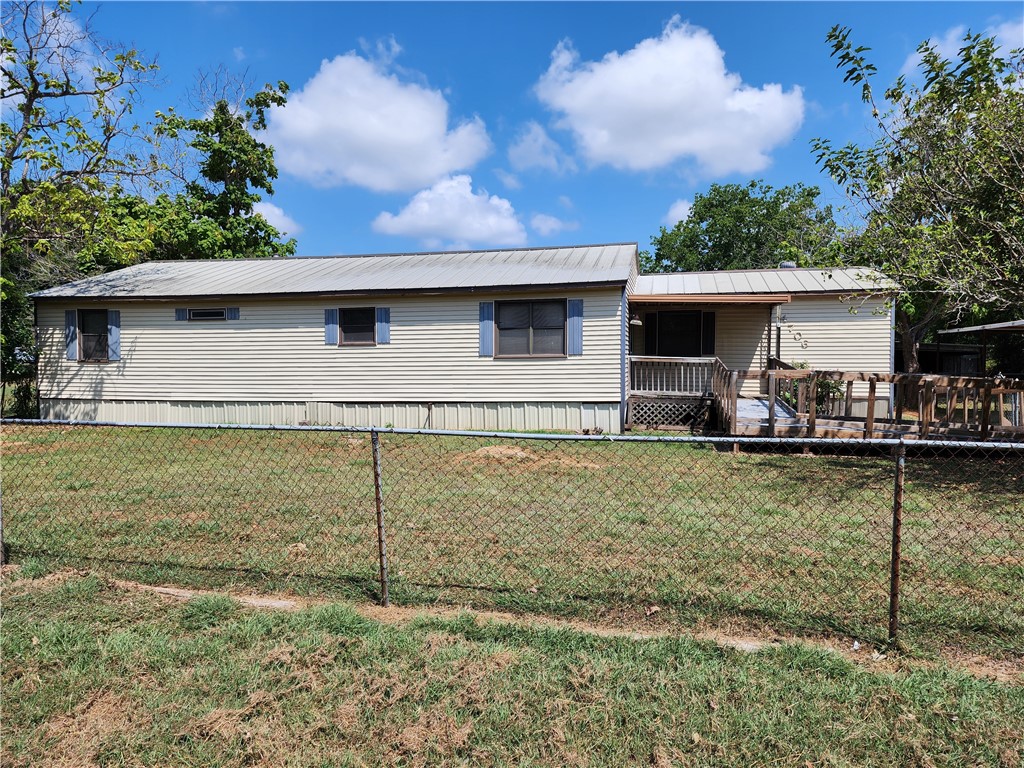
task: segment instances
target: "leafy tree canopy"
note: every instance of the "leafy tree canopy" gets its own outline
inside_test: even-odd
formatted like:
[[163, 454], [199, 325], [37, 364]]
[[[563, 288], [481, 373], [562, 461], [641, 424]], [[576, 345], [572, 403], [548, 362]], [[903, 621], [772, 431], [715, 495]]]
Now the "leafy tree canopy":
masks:
[[696, 271], [777, 267], [782, 261], [793, 261], [803, 266], [821, 263], [829, 258], [836, 228], [831, 207], [818, 206], [819, 189], [798, 184], [775, 189], [762, 181], [751, 181], [746, 186], [735, 184], [712, 184], [706, 194], [697, 194], [688, 217], [669, 229], [664, 227], [650, 240], [655, 251], [642, 253], [642, 270], [650, 272]]
[[843, 256], [848, 262], [876, 267], [898, 282], [897, 327], [903, 339], [908, 370], [917, 371], [917, 345], [936, 326], [961, 316], [1024, 307], [1024, 60], [1020, 48], [1000, 57], [993, 39], [967, 34], [956, 57], [948, 60], [928, 41], [919, 47], [920, 65], [914, 78], [899, 77], [878, 100], [873, 86], [876, 70], [866, 57], [869, 48], [853, 46], [848, 29], [836, 26], [828, 36], [838, 68], [845, 71], [844, 81], [859, 87], [863, 101], [869, 106], [877, 137], [873, 144], [836, 147], [825, 137], [812, 142], [820, 165], [843, 187], [865, 222], [862, 230], [844, 241]]
[[261, 199], [261, 192], [273, 195], [272, 181], [278, 177], [272, 148], [257, 140], [254, 133], [266, 128], [266, 112], [272, 106], [285, 104], [288, 85], [280, 81], [276, 87], [269, 84], [244, 102], [244, 109], [235, 109], [224, 97], [217, 100], [207, 118], [185, 118], [171, 110], [166, 114], [158, 114], [162, 121], [157, 128], [158, 135], [188, 139], [188, 144], [199, 156], [199, 177], [185, 184], [183, 192], [173, 197], [161, 195], [153, 206], [161, 225], [153, 250], [154, 258], [229, 258], [287, 256], [295, 252], [295, 239], [280, 243], [280, 233], [253, 209]]
[[[0, 134], [0, 283], [4, 292], [0, 313], [0, 362], [6, 380], [33, 376], [34, 344], [29, 292], [152, 258], [216, 258], [292, 255], [295, 241], [281, 242], [281, 234], [253, 209], [263, 194], [273, 194], [272, 182], [277, 175], [272, 148], [257, 140], [254, 133], [265, 126], [267, 109], [285, 102], [288, 85], [267, 86], [234, 109], [226, 98], [217, 100], [203, 118], [188, 118], [170, 110], [152, 127], [134, 121], [141, 90], [149, 86], [156, 68], [136, 50], [101, 40], [88, 23], [72, 15], [69, 0], [53, 4], [29, 0], [12, 0], [3, 4], [0, 44], [0, 93], [4, 108]], [[192, 159], [184, 168], [173, 168], [162, 157], [167, 153]]]

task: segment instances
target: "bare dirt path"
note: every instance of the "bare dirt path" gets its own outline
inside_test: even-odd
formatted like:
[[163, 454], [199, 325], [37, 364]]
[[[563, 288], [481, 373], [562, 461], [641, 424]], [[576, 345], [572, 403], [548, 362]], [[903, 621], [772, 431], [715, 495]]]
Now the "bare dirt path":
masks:
[[[924, 667], [935, 667], [939, 662], [880, 652], [869, 644], [861, 644], [847, 638], [820, 638], [782, 634], [771, 631], [751, 632], [749, 627], [737, 628], [714, 626], [686, 628], [657, 622], [657, 608], [650, 608], [652, 621], [645, 626], [628, 619], [620, 623], [599, 623], [467, 608], [456, 606], [389, 606], [345, 601], [348, 606], [365, 618], [387, 624], [404, 625], [423, 618], [450, 618], [471, 613], [478, 623], [498, 622], [533, 628], [573, 630], [601, 637], [641, 640], [683, 636], [752, 654], [785, 643], [797, 643], [834, 652], [861, 666], [880, 672], [895, 672]], [[104, 579], [110, 584], [120, 590], [148, 593], [172, 600], [183, 601], [206, 595], [228, 596], [245, 606], [257, 610], [296, 611], [337, 602], [328, 598], [313, 598], [288, 594], [259, 594], [150, 585], [128, 580]], [[968, 654], [949, 649], [942, 654], [942, 662], [974, 676], [1016, 685], [1024, 685], [1024, 659], [1000, 659]], [[76, 576], [101, 575], [79, 570], [61, 570], [32, 581], [16, 579], [17, 566], [3, 566], [4, 592], [47, 588]]]

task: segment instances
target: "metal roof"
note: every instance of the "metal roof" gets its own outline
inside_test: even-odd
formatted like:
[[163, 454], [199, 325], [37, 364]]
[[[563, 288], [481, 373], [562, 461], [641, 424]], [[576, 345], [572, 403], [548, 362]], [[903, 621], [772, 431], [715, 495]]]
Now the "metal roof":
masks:
[[866, 268], [844, 268], [828, 269], [806, 268], [778, 268], [780, 269], [731, 270], [640, 275], [637, 279], [632, 295], [636, 297], [674, 295], [750, 295], [876, 291], [894, 287], [894, 284], [877, 271]]
[[956, 334], [974, 332], [1024, 332], [1024, 319], [1012, 321], [974, 326], [970, 327], [946, 329], [937, 331], [938, 334]]
[[34, 293], [35, 298], [115, 298], [128, 299], [359, 294], [406, 292], [435, 292], [594, 285], [625, 285], [637, 258], [636, 243], [613, 244], [502, 250], [269, 259], [255, 259], [148, 262]]

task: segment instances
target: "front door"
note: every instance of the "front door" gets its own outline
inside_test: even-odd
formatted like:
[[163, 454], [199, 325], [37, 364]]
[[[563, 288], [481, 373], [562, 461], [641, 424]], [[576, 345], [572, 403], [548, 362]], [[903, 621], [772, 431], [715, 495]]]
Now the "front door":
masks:
[[660, 311], [656, 313], [650, 313], [645, 324], [645, 344], [648, 354], [670, 357], [701, 357], [702, 331], [702, 313], [698, 311]]

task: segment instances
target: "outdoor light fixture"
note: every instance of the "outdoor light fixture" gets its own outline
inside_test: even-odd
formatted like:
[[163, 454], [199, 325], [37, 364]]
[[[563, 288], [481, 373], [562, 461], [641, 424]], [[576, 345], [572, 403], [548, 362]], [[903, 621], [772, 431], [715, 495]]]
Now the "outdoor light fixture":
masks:
[[643, 323], [638, 314], [634, 313], [631, 318], [629, 322], [629, 326], [643, 326]]

